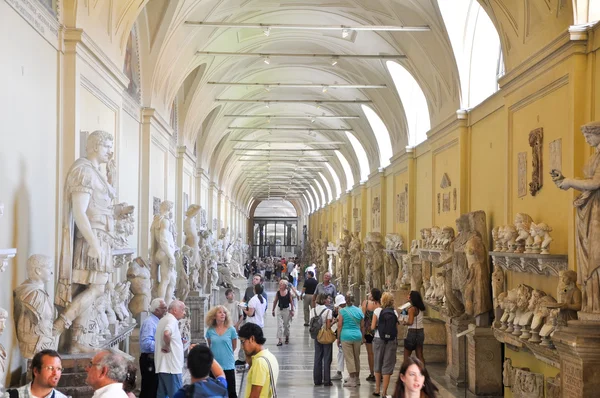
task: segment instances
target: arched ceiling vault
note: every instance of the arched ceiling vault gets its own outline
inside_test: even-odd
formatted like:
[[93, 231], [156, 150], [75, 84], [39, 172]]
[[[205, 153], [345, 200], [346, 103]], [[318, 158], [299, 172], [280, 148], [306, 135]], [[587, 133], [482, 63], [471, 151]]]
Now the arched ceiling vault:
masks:
[[[208, 171], [212, 181], [243, 206], [253, 203], [258, 191], [249, 186], [249, 171], [266, 167], [266, 161], [241, 163], [242, 153], [237, 148], [255, 149], [245, 154], [269, 153], [260, 150], [283, 147], [263, 141], [282, 140], [301, 142], [288, 147], [312, 151], [290, 157], [290, 163], [318, 167], [318, 159], [328, 160], [341, 182], [342, 190], [348, 190], [344, 171], [336, 156], [315, 158], [307, 154], [327, 156], [334, 153], [323, 149], [337, 147], [350, 164], [355, 182], [360, 181], [358, 160], [345, 134], [331, 129], [349, 128], [367, 152], [371, 173], [378, 168], [381, 160], [375, 136], [359, 105], [351, 103], [272, 103], [267, 110], [265, 104], [256, 102], [223, 102], [219, 99], [276, 100], [282, 99], [364, 101], [380, 116], [389, 131], [393, 152], [398, 154], [407, 144], [407, 124], [403, 107], [384, 59], [340, 58], [334, 67], [328, 58], [272, 58], [269, 65], [255, 57], [200, 55], [198, 51], [241, 53], [290, 53], [360, 55], [400, 55], [406, 58], [394, 59], [414, 76], [425, 95], [433, 127], [460, 107], [460, 84], [456, 61], [436, 0], [339, 0], [333, 3], [314, 0], [279, 2], [224, 0], [96, 0], [65, 0], [60, 2], [61, 21], [69, 28], [83, 28], [117, 66], [123, 64], [127, 37], [135, 22], [137, 27], [141, 69], [141, 106], [154, 109], [167, 120], [173, 103], [177, 97], [180, 144], [197, 148], [198, 166]], [[499, 32], [507, 71], [531, 53], [530, 47], [562, 32], [574, 21], [584, 23], [592, 17], [587, 10], [588, 0], [565, 2], [545, 2], [502, 0], [479, 0]], [[258, 29], [189, 26], [186, 21], [281, 24], [366, 26], [373, 25], [404, 26], [430, 26], [430, 32], [350, 31], [346, 38], [336, 30], [272, 30], [268, 36]], [[323, 93], [321, 88], [273, 88], [267, 92], [264, 87], [214, 85], [209, 82], [353, 84], [385, 84], [387, 88], [369, 89], [359, 88], [330, 89]], [[333, 187], [331, 171], [325, 168], [301, 170], [307, 188], [298, 190], [302, 211], [312, 207], [305, 198], [323, 204], [317, 189], [310, 179], [318, 179], [319, 171]], [[356, 115], [358, 119], [279, 119], [266, 122], [265, 118], [235, 118], [226, 115], [266, 115]], [[307, 130], [259, 130], [265, 127], [283, 127]], [[527, 26], [521, 23], [525, 14], [533, 16]], [[231, 126], [249, 128], [244, 130], [231, 130]], [[322, 145], [323, 140], [340, 144]]]

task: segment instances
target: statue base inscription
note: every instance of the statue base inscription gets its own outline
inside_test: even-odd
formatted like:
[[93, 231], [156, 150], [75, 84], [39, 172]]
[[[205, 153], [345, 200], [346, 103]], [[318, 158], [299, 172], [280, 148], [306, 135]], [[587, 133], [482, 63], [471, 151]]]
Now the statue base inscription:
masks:
[[495, 339], [493, 331], [490, 328], [478, 327], [471, 333], [467, 334], [468, 348], [468, 388], [470, 392], [476, 396], [503, 396], [502, 370], [502, 355], [501, 344]]
[[188, 307], [190, 321], [191, 343], [197, 344], [199, 343], [206, 344], [205, 335], [205, 315], [208, 311], [209, 295], [200, 294], [198, 291], [193, 291], [188, 296], [185, 302], [187, 309]]
[[600, 390], [600, 323], [576, 320], [568, 322], [568, 326], [558, 328], [553, 335], [553, 341], [559, 353], [560, 361], [561, 385], [562, 397], [568, 398], [583, 397], [597, 397]]

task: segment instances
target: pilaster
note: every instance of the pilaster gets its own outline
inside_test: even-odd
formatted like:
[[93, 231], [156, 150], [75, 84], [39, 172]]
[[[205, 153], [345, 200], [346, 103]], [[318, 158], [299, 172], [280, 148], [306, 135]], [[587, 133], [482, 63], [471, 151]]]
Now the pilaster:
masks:
[[175, 211], [177, 234], [177, 241], [176, 243], [180, 248], [183, 244], [183, 227], [184, 213], [187, 209], [183, 209], [183, 186], [184, 164], [184, 157], [186, 153], [186, 146], [177, 146], [176, 165], [176, 196]]
[[140, 142], [139, 155], [140, 163], [139, 168], [140, 172], [139, 187], [138, 215], [139, 219], [138, 242], [138, 254], [144, 258], [148, 257], [149, 251], [149, 240], [150, 226], [153, 215], [152, 212], [152, 200], [150, 196], [150, 167], [151, 131], [151, 122], [155, 112], [154, 108], [143, 108], [142, 113], [140, 129]]

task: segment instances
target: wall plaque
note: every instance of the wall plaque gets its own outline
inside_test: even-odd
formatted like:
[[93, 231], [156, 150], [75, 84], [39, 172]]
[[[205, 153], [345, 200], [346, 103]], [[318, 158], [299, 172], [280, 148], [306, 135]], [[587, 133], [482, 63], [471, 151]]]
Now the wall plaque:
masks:
[[355, 219], [359, 217], [359, 209], [357, 208], [353, 208], [353, 213], [352, 211], [353, 217], [354, 219], [355, 217]]
[[445, 212], [450, 212], [451, 208], [450, 199], [450, 193], [444, 193], [443, 196], [442, 211]]
[[529, 144], [532, 149], [532, 178], [529, 187], [531, 195], [534, 197], [543, 185], [543, 128], [539, 128], [530, 132], [529, 137]]
[[518, 155], [517, 176], [518, 184], [518, 197], [523, 197], [527, 195], [527, 152], [519, 152]]
[[549, 143], [550, 163], [550, 170], [555, 170], [562, 171], [562, 139], [558, 139], [553, 141]]

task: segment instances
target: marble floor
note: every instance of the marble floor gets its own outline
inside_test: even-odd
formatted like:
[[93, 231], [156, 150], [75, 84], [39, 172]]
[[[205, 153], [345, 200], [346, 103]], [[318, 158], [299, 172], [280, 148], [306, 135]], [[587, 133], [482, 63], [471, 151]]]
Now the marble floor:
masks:
[[[275, 354], [279, 362], [280, 370], [277, 386], [278, 397], [341, 397], [371, 397], [374, 390], [374, 383], [364, 380], [369, 375], [366, 348], [361, 348], [361, 386], [354, 388], [344, 388], [341, 381], [332, 381], [334, 385], [330, 387], [320, 386], [314, 386], [312, 377], [314, 358], [314, 341], [310, 337], [307, 327], [303, 326], [304, 322], [302, 313], [294, 317], [291, 326], [290, 344], [276, 347], [278, 341], [276, 337], [277, 327], [276, 320], [271, 315], [272, 302], [277, 286], [272, 282], [266, 282], [266, 288], [270, 303], [264, 330], [267, 341], [265, 347]], [[332, 375], [337, 369], [337, 348], [333, 349]], [[392, 393], [395, 386], [396, 378], [394, 375], [388, 394]], [[241, 374], [237, 374], [237, 390], [240, 391]], [[400, 366], [400, 360], [396, 366]], [[345, 372], [344, 377], [349, 376]]]

